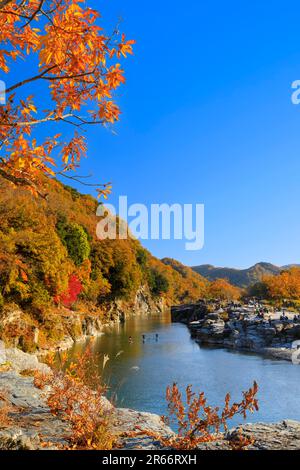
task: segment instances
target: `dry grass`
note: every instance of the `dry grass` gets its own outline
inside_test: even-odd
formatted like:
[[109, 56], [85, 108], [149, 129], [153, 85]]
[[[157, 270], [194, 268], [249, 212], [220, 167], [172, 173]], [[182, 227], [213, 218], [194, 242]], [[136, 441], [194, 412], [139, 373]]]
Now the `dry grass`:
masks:
[[2, 429], [8, 427], [11, 423], [10, 413], [14, 410], [8, 398], [8, 395], [6, 391], [1, 389], [0, 392], [0, 429]]
[[69, 444], [68, 449], [86, 449], [111, 450], [117, 443], [117, 437], [111, 430], [112, 426], [111, 419], [111, 409], [107, 409], [107, 403], [103, 400], [103, 395], [106, 389], [102, 382], [102, 378], [98, 371], [98, 365], [89, 348], [87, 351], [74, 362], [67, 364], [67, 358], [65, 354], [60, 357], [61, 367], [58, 371], [54, 366], [54, 362], [53, 358], [48, 361], [50, 366], [52, 366], [52, 372], [48, 374], [37, 373], [34, 380], [35, 386], [41, 389], [47, 387], [47, 403], [53, 415], [57, 416], [68, 424], [71, 431], [68, 437]]

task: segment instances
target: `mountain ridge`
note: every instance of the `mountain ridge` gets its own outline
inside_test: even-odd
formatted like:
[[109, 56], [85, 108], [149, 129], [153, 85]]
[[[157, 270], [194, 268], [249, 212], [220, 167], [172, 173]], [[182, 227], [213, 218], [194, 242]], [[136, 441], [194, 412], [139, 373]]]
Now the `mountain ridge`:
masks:
[[283, 266], [279, 266], [266, 262], [259, 262], [248, 268], [243, 269], [224, 267], [219, 267], [209, 264], [205, 264], [191, 267], [193, 270], [207, 279], [212, 281], [219, 278], [226, 279], [232, 284], [239, 287], [245, 288], [257, 282], [261, 281], [262, 277], [266, 275], [278, 275], [281, 271], [295, 266], [299, 266], [299, 264], [290, 264]]

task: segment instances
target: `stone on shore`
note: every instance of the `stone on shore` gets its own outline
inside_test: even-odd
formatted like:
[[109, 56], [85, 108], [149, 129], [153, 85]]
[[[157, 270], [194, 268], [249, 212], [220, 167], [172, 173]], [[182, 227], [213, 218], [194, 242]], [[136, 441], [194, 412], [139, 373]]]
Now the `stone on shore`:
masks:
[[289, 420], [285, 420], [278, 423], [265, 423], [245, 424], [229, 431], [223, 438], [217, 442], [213, 442], [205, 444], [201, 444], [199, 447], [200, 450], [231, 450], [230, 441], [235, 441], [240, 435], [249, 439], [254, 439], [254, 443], [249, 446], [247, 450], [300, 450], [300, 422]]
[[265, 319], [254, 315], [246, 306], [238, 308], [228, 307], [227, 311], [216, 311], [203, 314], [203, 309], [201, 319], [198, 314], [198, 304], [195, 304], [194, 309], [192, 305], [172, 308], [172, 320], [186, 323], [190, 329], [192, 337], [200, 343], [211, 345], [222, 346], [230, 349], [250, 351], [266, 355], [272, 358], [291, 361], [294, 353], [297, 349], [295, 342], [300, 340], [300, 324], [298, 320], [294, 321], [290, 318], [287, 321], [276, 318]]

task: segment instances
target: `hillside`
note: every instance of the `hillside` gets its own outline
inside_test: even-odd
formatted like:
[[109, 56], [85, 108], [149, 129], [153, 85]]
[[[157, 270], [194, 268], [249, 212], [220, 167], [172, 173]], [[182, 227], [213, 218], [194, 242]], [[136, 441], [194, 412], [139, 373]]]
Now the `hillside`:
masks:
[[[112, 319], [114, 308], [118, 311], [130, 311], [139, 301], [151, 305], [167, 305], [195, 301], [204, 295], [207, 284], [206, 280], [188, 268], [181, 271], [155, 258], [136, 240], [132, 238], [125, 240], [99, 240], [96, 236], [96, 226], [100, 219], [96, 215], [98, 201], [88, 195], [82, 195], [72, 188], [53, 180], [46, 180], [47, 200], [31, 195], [27, 190], [15, 189], [7, 182], [0, 180], [0, 338], [23, 338], [21, 348], [29, 350], [32, 346], [32, 337], [37, 328], [45, 344], [56, 335], [62, 336], [61, 326], [62, 318], [67, 312], [93, 312], [100, 320], [105, 317]], [[8, 309], [22, 312], [22, 321], [7, 322], [3, 320]]]
[[273, 265], [273, 264], [261, 262], [256, 264], [248, 269], [238, 269], [222, 267], [215, 267], [211, 265], [203, 265], [192, 267], [193, 270], [207, 279], [211, 281], [219, 278], [223, 279], [227, 279], [232, 284], [239, 287], [247, 287], [257, 282], [261, 281], [262, 277], [266, 275], [276, 275], [280, 273], [283, 268]]

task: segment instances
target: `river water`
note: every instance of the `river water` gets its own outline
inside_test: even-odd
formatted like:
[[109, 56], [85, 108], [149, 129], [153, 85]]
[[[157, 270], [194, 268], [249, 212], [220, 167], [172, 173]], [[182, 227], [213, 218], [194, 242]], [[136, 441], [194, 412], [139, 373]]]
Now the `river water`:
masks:
[[[162, 315], [152, 315], [131, 317], [124, 323], [105, 328], [105, 334], [92, 341], [92, 349], [102, 363], [104, 353], [110, 357], [104, 372], [104, 378], [109, 386], [109, 392], [118, 406], [166, 415], [165, 388], [176, 381], [182, 389], [188, 384], [192, 384], [195, 391], [204, 391], [211, 405], [222, 405], [226, 393], [230, 392], [234, 400], [241, 398], [241, 391], [249, 388], [255, 379], [259, 385], [259, 412], [247, 416], [247, 422], [273, 422], [285, 419], [300, 420], [300, 367], [288, 362], [267, 359], [253, 354], [240, 353], [224, 349], [200, 347], [190, 336], [189, 331], [185, 325], [171, 322], [169, 312]], [[77, 344], [70, 353], [71, 356], [85, 348], [86, 344]], [[144, 343], [141, 335], [145, 335]], [[236, 420], [231, 424], [237, 424]]]

